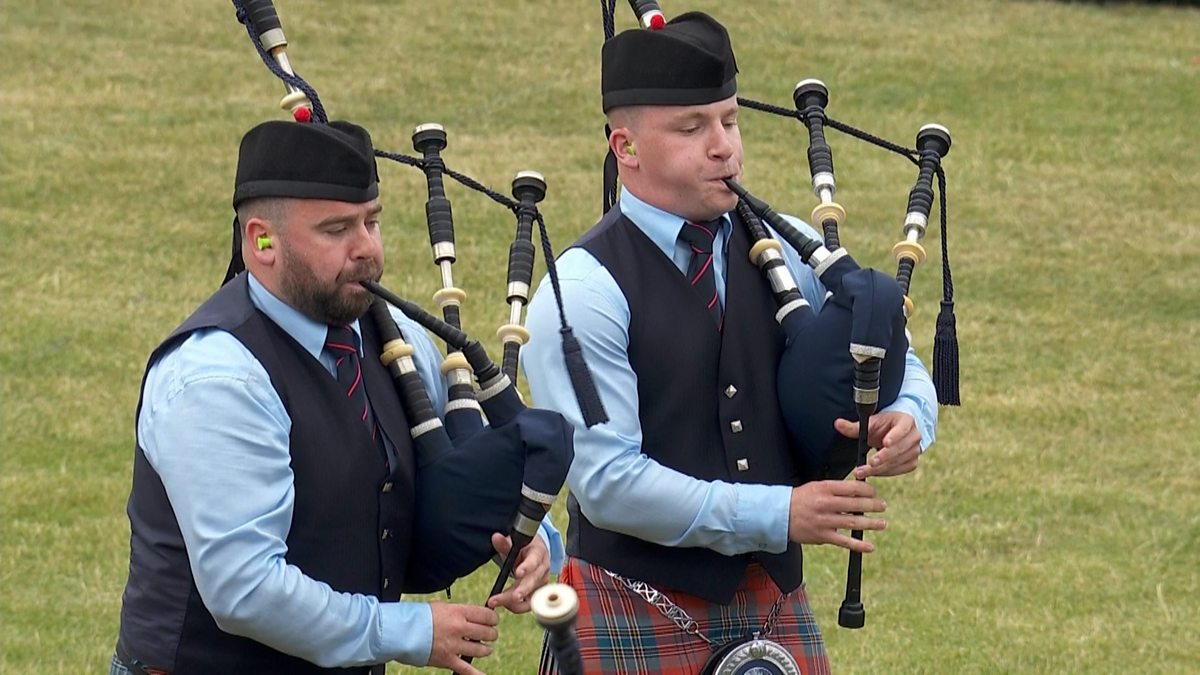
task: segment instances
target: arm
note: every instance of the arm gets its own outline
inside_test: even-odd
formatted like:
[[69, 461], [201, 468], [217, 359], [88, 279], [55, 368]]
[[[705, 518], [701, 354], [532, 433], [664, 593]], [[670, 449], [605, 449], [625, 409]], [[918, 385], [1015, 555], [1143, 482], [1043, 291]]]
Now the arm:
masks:
[[294, 497], [288, 440], [291, 423], [263, 368], [233, 336], [217, 330], [193, 336], [157, 363], [147, 378], [144, 403], [138, 422], [138, 439], [166, 488], [188, 551], [191, 570], [202, 599], [221, 628], [325, 666], [346, 666], [395, 660], [420, 665], [430, 658], [434, 617], [427, 603], [381, 603], [373, 597], [333, 591], [327, 584], [308, 577], [284, 559]]
[[564, 300], [575, 335], [579, 339], [611, 422], [585, 430], [565, 369], [559, 343], [558, 318], [549, 284], [543, 281], [530, 306], [526, 325], [534, 336], [524, 350], [523, 365], [536, 405], [561, 412], [575, 427], [575, 458], [568, 475], [568, 485], [586, 515], [597, 526], [668, 546], [702, 546], [730, 555], [753, 551], [781, 552], [786, 547], [790, 487], [703, 481], [661, 465], [642, 454], [636, 376], [627, 360], [629, 308], [614, 280], [585, 250], [571, 249], [560, 258], [559, 265]]

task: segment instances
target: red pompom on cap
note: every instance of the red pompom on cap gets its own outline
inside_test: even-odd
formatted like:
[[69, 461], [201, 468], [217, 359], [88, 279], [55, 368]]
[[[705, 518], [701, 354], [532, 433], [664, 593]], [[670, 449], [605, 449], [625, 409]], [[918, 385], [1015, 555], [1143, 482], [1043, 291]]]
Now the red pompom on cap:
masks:
[[312, 112], [310, 108], [303, 106], [294, 109], [293, 116], [296, 122], [306, 123], [312, 121]]

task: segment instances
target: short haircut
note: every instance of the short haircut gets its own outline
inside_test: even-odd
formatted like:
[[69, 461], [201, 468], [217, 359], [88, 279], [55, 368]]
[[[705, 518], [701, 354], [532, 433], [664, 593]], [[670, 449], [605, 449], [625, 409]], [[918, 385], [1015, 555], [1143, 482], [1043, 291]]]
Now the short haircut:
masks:
[[243, 224], [252, 218], [258, 218], [269, 222], [280, 230], [285, 226], [288, 215], [288, 198], [278, 197], [259, 197], [246, 200], [239, 204], [236, 210], [239, 221]]
[[635, 129], [640, 122], [644, 106], [638, 105], [630, 105], [617, 107], [609, 110], [607, 114], [607, 119], [610, 127], [615, 128], [622, 127]]

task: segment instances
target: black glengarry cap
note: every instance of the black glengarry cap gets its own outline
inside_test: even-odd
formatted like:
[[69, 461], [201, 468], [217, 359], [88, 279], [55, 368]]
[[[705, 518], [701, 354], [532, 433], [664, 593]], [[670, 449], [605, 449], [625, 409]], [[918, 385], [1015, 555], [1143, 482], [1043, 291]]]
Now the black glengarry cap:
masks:
[[603, 110], [607, 112], [612, 108], [631, 105], [702, 105], [722, 100], [735, 95], [737, 67], [728, 33], [724, 27], [709, 15], [699, 12], [689, 12], [676, 17], [659, 30], [630, 29], [615, 36], [603, 44], [601, 81]]
[[363, 203], [378, 197], [378, 174], [370, 134], [360, 126], [345, 121], [336, 121], [325, 124], [269, 121], [252, 128], [243, 138], [240, 146], [233, 199], [234, 208], [246, 200], [261, 197], [284, 197], [308, 199], [323, 199], [356, 203]]

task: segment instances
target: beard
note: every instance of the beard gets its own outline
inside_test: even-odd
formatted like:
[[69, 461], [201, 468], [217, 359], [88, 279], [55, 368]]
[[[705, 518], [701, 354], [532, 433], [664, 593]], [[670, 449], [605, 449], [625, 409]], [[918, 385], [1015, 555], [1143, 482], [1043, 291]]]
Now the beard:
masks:
[[342, 279], [378, 279], [381, 273], [375, 262], [366, 262], [342, 274], [333, 282], [323, 282], [303, 258], [293, 252], [285, 243], [281, 248], [283, 271], [281, 278], [281, 289], [287, 300], [293, 307], [313, 320], [330, 325], [348, 325], [363, 315], [372, 303], [372, 294], [359, 284], [346, 282]]

